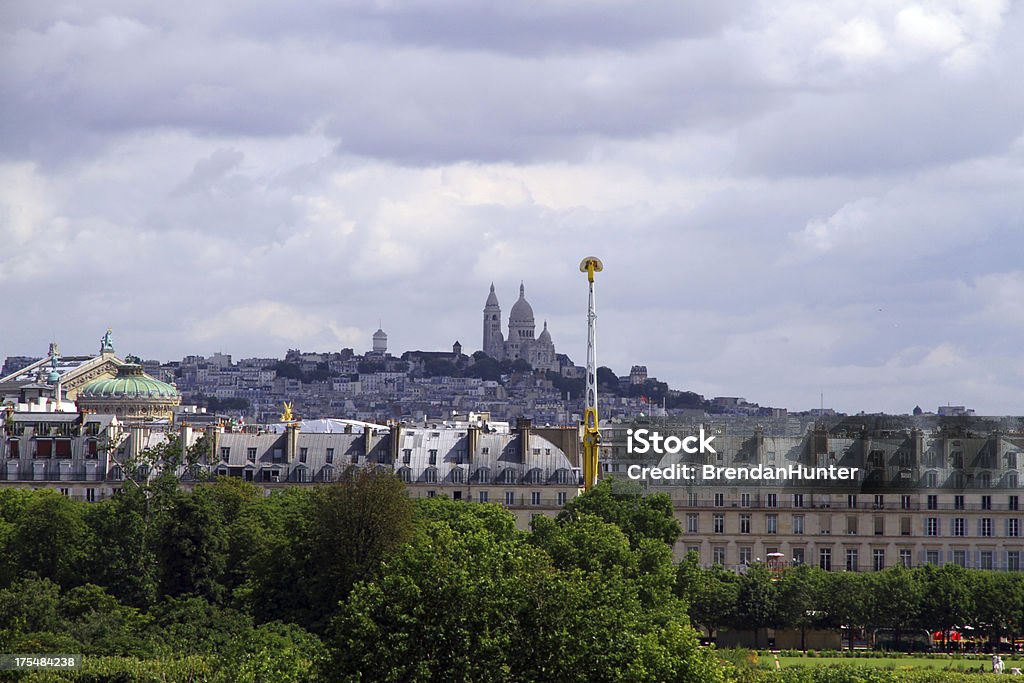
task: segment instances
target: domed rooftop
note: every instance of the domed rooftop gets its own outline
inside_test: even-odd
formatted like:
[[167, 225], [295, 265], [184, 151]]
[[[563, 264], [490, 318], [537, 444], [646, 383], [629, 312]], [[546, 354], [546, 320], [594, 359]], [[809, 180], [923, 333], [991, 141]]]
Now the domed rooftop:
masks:
[[534, 313], [532, 307], [525, 298], [525, 287], [521, 283], [520, 290], [520, 296], [513, 306], [510, 312], [510, 321], [527, 322], [532, 322], [534, 319]]
[[87, 385], [79, 394], [79, 398], [94, 399], [98, 398], [133, 399], [180, 399], [180, 394], [174, 386], [151, 377], [145, 374], [142, 367], [136, 364], [126, 364], [118, 367], [118, 373], [116, 377], [96, 380]]
[[538, 339], [538, 341], [543, 342], [551, 342], [551, 336], [548, 330], [546, 320], [544, 323], [543, 330]]

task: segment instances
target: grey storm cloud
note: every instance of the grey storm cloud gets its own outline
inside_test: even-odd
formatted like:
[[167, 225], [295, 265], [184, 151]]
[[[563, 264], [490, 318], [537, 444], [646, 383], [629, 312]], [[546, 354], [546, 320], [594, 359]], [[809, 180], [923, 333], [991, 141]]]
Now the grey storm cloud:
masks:
[[621, 372], [638, 362], [675, 387], [799, 409], [816, 406], [821, 392], [837, 409], [906, 411], [950, 400], [987, 412], [1019, 412], [1024, 370], [1013, 343], [1024, 324], [1024, 229], [1024, 101], [1016, 84], [1024, 35], [1022, 9], [1007, 2], [667, 2], [309, 2], [144, 3], [109, 0], [90, 3], [8, 2], [0, 7], [0, 306], [12, 324], [0, 338], [0, 354], [40, 354], [52, 337], [68, 352], [89, 352], [106, 326], [114, 326], [120, 351], [167, 359], [189, 354], [280, 355], [287, 347], [365, 349], [380, 320], [394, 349], [479, 345], [480, 309], [492, 280], [507, 311], [522, 279], [539, 318], [547, 318], [557, 347], [580, 362], [585, 352], [585, 290], [576, 265], [588, 252], [602, 256], [607, 267], [599, 282], [600, 360]]

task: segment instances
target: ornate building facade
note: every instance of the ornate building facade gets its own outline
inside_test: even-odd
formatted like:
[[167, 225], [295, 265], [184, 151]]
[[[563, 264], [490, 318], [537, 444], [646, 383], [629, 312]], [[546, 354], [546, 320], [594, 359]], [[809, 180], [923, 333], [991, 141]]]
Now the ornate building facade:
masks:
[[489, 356], [498, 360], [525, 360], [536, 370], [558, 370], [558, 364], [554, 345], [545, 321], [541, 334], [535, 337], [536, 324], [533, 309], [525, 297], [525, 287], [521, 282], [519, 298], [512, 307], [508, 321], [508, 338], [502, 333], [501, 310], [492, 282], [483, 312], [483, 331], [482, 350]]

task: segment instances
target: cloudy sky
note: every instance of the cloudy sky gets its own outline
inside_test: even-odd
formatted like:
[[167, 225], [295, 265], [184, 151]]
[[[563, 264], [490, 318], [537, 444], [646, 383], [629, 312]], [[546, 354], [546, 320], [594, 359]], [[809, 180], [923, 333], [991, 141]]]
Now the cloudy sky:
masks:
[[112, 326], [118, 351], [167, 360], [189, 354], [282, 355], [286, 349], [365, 351], [380, 320], [393, 350], [481, 346], [481, 310], [492, 280], [506, 316], [523, 279], [539, 323], [547, 318], [558, 351], [584, 362], [586, 285], [577, 264], [591, 252], [606, 263], [598, 282], [599, 361], [624, 374], [636, 362], [675, 387], [801, 410], [825, 404], [850, 413], [965, 403], [983, 413], [1024, 413], [1024, 10], [1003, 0], [682, 3], [662, 0], [267, 2], [10, 1], [0, 6], [0, 355], [43, 354], [53, 338], [66, 354], [96, 352], [103, 330]]

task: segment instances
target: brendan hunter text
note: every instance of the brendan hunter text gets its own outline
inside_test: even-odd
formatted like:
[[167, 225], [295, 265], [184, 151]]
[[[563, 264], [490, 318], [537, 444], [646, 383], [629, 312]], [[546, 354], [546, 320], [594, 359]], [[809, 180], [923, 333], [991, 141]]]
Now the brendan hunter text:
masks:
[[859, 468], [854, 468], [832, 466], [824, 467], [808, 467], [794, 464], [786, 467], [774, 467], [759, 465], [748, 467], [720, 467], [712, 465], [675, 464], [662, 467], [643, 466], [634, 464], [627, 467], [627, 475], [630, 479], [659, 481], [688, 480], [720, 480], [727, 481], [750, 480], [758, 481], [789, 480], [852, 480], [856, 479]]

